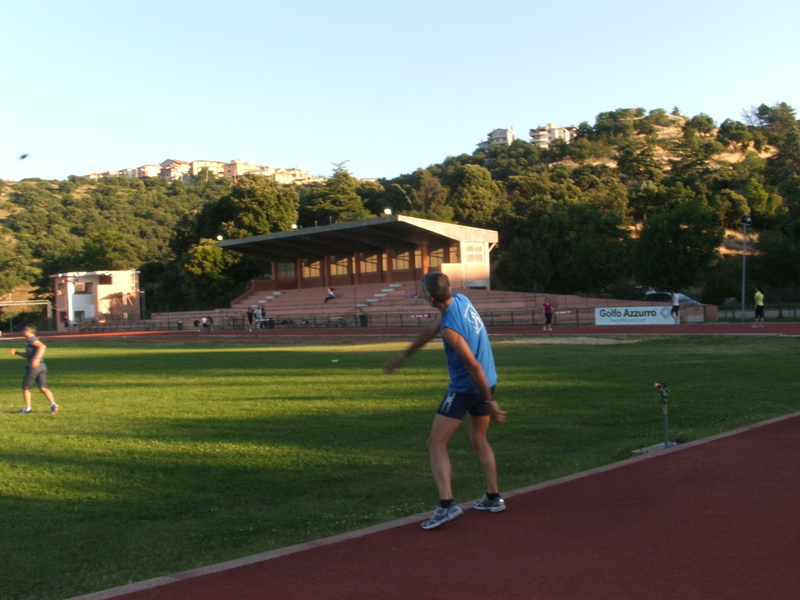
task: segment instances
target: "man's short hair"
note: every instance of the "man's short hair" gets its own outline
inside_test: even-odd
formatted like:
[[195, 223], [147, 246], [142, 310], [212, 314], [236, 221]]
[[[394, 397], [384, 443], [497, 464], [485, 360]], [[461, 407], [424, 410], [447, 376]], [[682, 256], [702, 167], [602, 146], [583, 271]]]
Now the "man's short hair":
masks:
[[422, 279], [422, 284], [426, 297], [431, 298], [438, 302], [442, 302], [446, 301], [452, 297], [452, 289], [449, 279], [446, 274], [439, 272], [428, 272]]
[[27, 330], [34, 334], [36, 333], [37, 329], [35, 325], [31, 324], [28, 324], [24, 326], [23, 331]]

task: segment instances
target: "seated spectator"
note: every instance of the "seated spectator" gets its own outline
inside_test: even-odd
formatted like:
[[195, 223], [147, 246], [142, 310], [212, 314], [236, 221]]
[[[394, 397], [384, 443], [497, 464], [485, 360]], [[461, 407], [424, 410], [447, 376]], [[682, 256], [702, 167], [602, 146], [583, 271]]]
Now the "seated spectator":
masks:
[[326, 297], [324, 301], [324, 303], [326, 303], [330, 300], [335, 298], [336, 297], [332, 288], [327, 288], [327, 292]]

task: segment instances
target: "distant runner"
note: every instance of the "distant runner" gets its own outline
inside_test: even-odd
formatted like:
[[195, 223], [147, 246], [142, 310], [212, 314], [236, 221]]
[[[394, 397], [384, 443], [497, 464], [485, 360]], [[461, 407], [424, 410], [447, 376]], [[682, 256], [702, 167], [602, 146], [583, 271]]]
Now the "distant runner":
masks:
[[764, 295], [763, 290], [760, 286], [756, 286], [756, 290], [754, 298], [755, 302], [755, 323], [753, 326], [754, 328], [759, 327], [764, 327]]
[[680, 317], [679, 313], [680, 309], [680, 298], [677, 292], [671, 291], [671, 297], [672, 305], [671, 314], [676, 324], [680, 324]]
[[40, 390], [50, 402], [50, 414], [58, 413], [60, 407], [55, 401], [52, 393], [47, 386], [47, 369], [43, 357], [47, 346], [36, 337], [36, 327], [28, 324], [23, 330], [23, 334], [26, 338], [26, 351], [20, 351], [11, 348], [11, 354], [25, 356], [28, 362], [22, 386], [25, 408], [18, 410], [19, 414], [29, 414], [33, 412], [31, 405], [31, 389], [34, 382], [36, 382]]
[[545, 317], [545, 321], [544, 330], [548, 331], [552, 331], [552, 327], [553, 307], [550, 302], [549, 298], [545, 298], [545, 303], [544, 301], [543, 308]]

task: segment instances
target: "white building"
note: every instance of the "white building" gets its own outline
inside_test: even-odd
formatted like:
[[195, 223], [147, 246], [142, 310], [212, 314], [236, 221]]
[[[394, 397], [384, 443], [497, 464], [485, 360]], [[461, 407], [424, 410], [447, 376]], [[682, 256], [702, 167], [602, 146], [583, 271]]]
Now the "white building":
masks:
[[203, 169], [216, 175], [222, 175], [235, 181], [239, 177], [246, 174], [258, 175], [268, 177], [282, 184], [301, 184], [323, 182], [326, 178], [313, 176], [308, 170], [296, 167], [287, 169], [258, 165], [254, 163], [236, 159], [229, 162], [208, 160], [185, 161], [174, 159], [168, 159], [158, 165], [154, 164], [146, 164], [136, 168], [130, 168], [87, 175], [91, 179], [104, 179], [116, 177], [121, 177], [145, 179], [158, 177], [168, 180], [187, 180], [191, 178], [196, 178]]
[[187, 178], [191, 173], [191, 164], [190, 162], [173, 159], [168, 159], [160, 164], [160, 176], [165, 179], [170, 180], [182, 180]]
[[141, 179], [160, 177], [161, 168], [159, 165], [151, 164], [146, 164], [137, 168], [137, 177]]
[[286, 185], [293, 184], [297, 185], [307, 183], [313, 183], [322, 182], [326, 179], [322, 177], [315, 177], [307, 170], [300, 168], [291, 168], [287, 169], [265, 166], [257, 170], [247, 171], [246, 174], [268, 177], [278, 183]]
[[224, 174], [225, 166], [226, 162], [220, 161], [200, 160], [190, 162], [191, 176], [196, 178], [203, 169], [207, 169], [209, 173], [217, 175]]
[[70, 324], [76, 324], [88, 321], [105, 322], [112, 319], [135, 320], [139, 318], [140, 297], [139, 282], [139, 271], [133, 270], [120, 271], [72, 272], [49, 275], [54, 280], [56, 295], [57, 331], [67, 331]]
[[557, 139], [561, 139], [568, 143], [572, 139], [577, 135], [577, 127], [573, 126], [561, 127], [557, 127], [552, 123], [530, 129], [530, 138], [533, 145], [544, 148], [548, 148], [551, 143]]
[[240, 159], [235, 159], [224, 165], [224, 175], [229, 178], [235, 180], [239, 177], [248, 173], [264, 171], [264, 167], [259, 166], [254, 163], [238, 160]]
[[491, 147], [501, 145], [509, 146], [515, 141], [515, 135], [513, 127], [506, 129], [495, 129], [488, 134], [486, 141], [481, 142], [477, 145], [480, 150], [487, 150]]

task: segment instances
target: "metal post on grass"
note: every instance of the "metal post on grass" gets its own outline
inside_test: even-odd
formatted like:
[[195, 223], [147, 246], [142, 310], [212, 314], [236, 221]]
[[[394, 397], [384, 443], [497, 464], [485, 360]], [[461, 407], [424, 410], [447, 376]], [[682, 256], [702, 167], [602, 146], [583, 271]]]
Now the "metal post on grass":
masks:
[[661, 395], [663, 418], [664, 440], [663, 444], [658, 444], [632, 451], [631, 455], [646, 455], [653, 451], [660, 451], [675, 446], [678, 442], [669, 440], [668, 415], [668, 404], [670, 392], [665, 384], [655, 383], [654, 387]]
[[669, 391], [665, 384], [655, 383], [654, 386], [657, 391], [661, 394], [662, 407], [663, 413], [664, 437], [664, 447], [665, 449], [673, 445], [669, 443], [668, 423], [668, 411]]
[[743, 323], [745, 320], [745, 313], [746, 303], [745, 299], [746, 289], [745, 285], [746, 281], [746, 267], [747, 245], [747, 227], [752, 224], [751, 216], [747, 215], [742, 217], [740, 223], [743, 227], [743, 249], [742, 280], [742, 287], [741, 298], [742, 306], [741, 319]]

